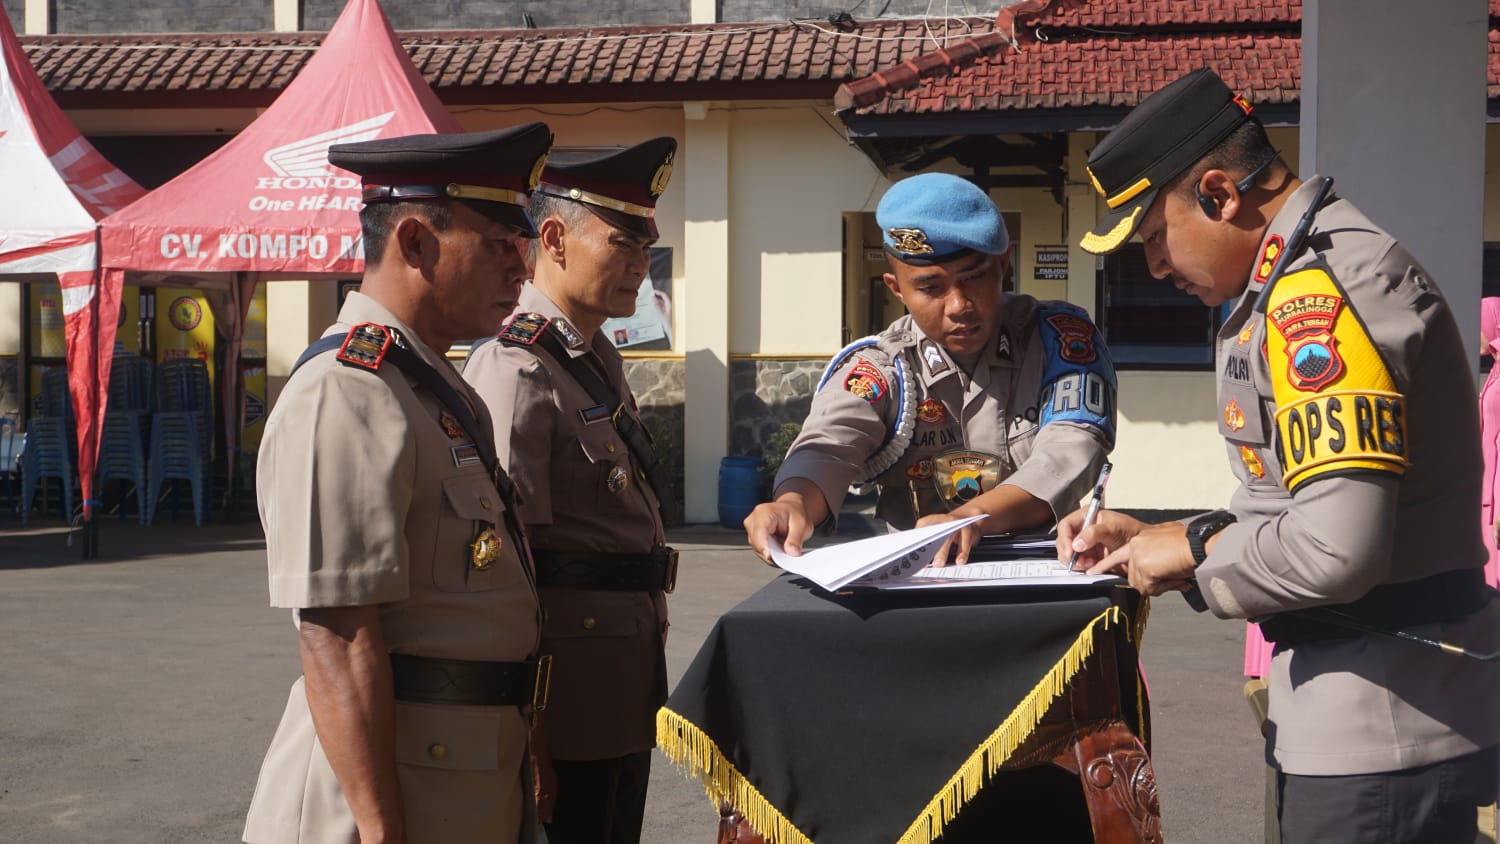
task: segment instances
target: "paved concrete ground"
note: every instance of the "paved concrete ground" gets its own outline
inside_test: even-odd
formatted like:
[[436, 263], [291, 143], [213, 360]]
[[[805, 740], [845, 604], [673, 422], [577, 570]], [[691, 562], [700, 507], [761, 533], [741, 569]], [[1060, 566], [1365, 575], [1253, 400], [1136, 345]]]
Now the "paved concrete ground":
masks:
[[[22, 531], [11, 520], [0, 524], [0, 841], [33, 844], [236, 842], [259, 765], [298, 669], [290, 613], [267, 608], [262, 539], [256, 526], [169, 524], [148, 529], [112, 520], [104, 523], [101, 560], [82, 563], [57, 528]], [[1156, 768], [1168, 842], [1243, 844], [1261, 841], [1262, 767], [1260, 741], [1240, 692], [1241, 628], [1192, 614], [1179, 599], [1154, 603], [1144, 655], [1154, 702]], [[742, 534], [714, 526], [674, 531], [673, 543], [684, 551], [669, 646], [669, 667], [675, 683], [717, 617], [774, 575], [742, 547]], [[653, 844], [712, 844], [717, 816], [698, 785], [657, 756], [644, 840]]]

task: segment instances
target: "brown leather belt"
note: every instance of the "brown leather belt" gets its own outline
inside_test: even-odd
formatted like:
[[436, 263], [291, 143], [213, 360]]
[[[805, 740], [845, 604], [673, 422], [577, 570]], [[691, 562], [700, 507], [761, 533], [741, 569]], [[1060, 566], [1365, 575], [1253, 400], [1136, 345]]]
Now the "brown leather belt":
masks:
[[620, 591], [674, 592], [679, 553], [673, 548], [663, 547], [645, 554], [638, 554], [532, 549], [537, 569], [537, 583], [538, 587], [589, 589]]
[[433, 658], [400, 653], [390, 653], [395, 698], [399, 701], [474, 706], [531, 706], [538, 711], [546, 709], [550, 679], [551, 655], [524, 662], [492, 662]]

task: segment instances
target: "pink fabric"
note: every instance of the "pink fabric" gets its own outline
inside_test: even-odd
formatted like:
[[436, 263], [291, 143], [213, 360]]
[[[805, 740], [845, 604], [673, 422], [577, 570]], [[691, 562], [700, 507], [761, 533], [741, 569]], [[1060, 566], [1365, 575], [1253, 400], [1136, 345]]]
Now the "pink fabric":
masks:
[[1246, 627], [1245, 655], [1243, 676], [1262, 678], [1268, 676], [1270, 667], [1274, 645], [1264, 639], [1257, 624], [1247, 622]]
[[[1500, 551], [1496, 545], [1494, 526], [1496, 517], [1495, 506], [1497, 498], [1497, 456], [1500, 452], [1500, 365], [1492, 367], [1479, 395], [1484, 473], [1482, 492], [1481, 524], [1489, 554], [1489, 560], [1485, 568], [1486, 582], [1500, 587]], [[1500, 361], [1500, 297], [1488, 297], [1481, 300], [1481, 331], [1489, 340], [1488, 351]]]

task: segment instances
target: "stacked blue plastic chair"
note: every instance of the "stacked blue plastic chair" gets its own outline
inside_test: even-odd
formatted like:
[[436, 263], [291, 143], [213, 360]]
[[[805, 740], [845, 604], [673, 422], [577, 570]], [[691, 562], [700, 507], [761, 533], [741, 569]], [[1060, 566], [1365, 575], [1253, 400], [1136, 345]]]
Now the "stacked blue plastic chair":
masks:
[[149, 487], [145, 522], [150, 525], [154, 520], [163, 481], [170, 479], [186, 480], [190, 483], [196, 524], [201, 525], [205, 515], [210, 491], [211, 441], [211, 396], [206, 364], [202, 360], [186, 358], [164, 362], [157, 370], [157, 412], [152, 416], [150, 457], [148, 469]]
[[61, 502], [64, 519], [68, 518], [73, 510], [74, 470], [76, 449], [71, 402], [68, 395], [66, 370], [60, 367], [43, 372], [41, 414], [28, 422], [26, 444], [22, 461], [22, 522], [28, 524], [38, 485], [43, 478], [53, 478], [61, 481], [63, 492]]
[[[96, 498], [100, 498], [105, 482], [112, 480], [123, 480], [132, 483], [136, 495], [138, 520], [146, 524], [146, 498], [148, 483], [146, 450], [148, 442], [146, 436], [151, 408], [151, 363], [139, 355], [117, 352], [113, 359], [110, 378], [109, 401], [101, 434], [100, 454], [95, 476]], [[123, 500], [120, 507], [121, 518], [126, 517]]]

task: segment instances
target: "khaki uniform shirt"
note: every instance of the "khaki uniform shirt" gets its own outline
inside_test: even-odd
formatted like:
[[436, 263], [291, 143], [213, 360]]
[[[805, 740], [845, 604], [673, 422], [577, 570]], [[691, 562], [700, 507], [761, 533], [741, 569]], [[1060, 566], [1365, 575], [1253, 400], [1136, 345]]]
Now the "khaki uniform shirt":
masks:
[[[1306, 247], [1276, 284], [1264, 315], [1252, 308], [1285, 241], [1312, 199], [1318, 179], [1302, 184], [1271, 224], [1249, 287], [1219, 332], [1217, 343], [1219, 426], [1240, 485], [1230, 507], [1240, 520], [1222, 531], [1196, 579], [1216, 615], [1253, 618], [1290, 610], [1356, 600], [1375, 586], [1411, 581], [1453, 569], [1479, 567], [1487, 559], [1477, 522], [1482, 466], [1473, 379], [1458, 325], [1436, 285], [1408, 252], [1345, 200], [1333, 198], [1317, 213]], [[1378, 635], [1277, 647], [1269, 676], [1273, 755], [1283, 772], [1302, 775], [1362, 774], [1417, 767], [1496, 744], [1500, 731], [1493, 704], [1500, 684], [1498, 667]], [[1412, 626], [1411, 632], [1488, 651], [1500, 649], [1500, 615], [1493, 601], [1488, 608], [1455, 625]]]
[[[496, 453], [519, 489], [523, 517], [535, 549], [645, 554], [665, 543], [654, 490], [638, 474], [637, 462], [605, 412], [583, 412], [598, 405], [551, 354], [537, 346], [519, 347], [489, 340], [476, 348], [464, 368], [464, 377], [487, 404], [495, 419]], [[655, 714], [667, 696], [663, 647], [668, 623], [663, 593], [545, 588], [540, 590], [544, 610], [543, 651], [553, 657], [551, 691], [545, 719], [551, 756], [566, 760], [607, 759], [653, 748], [655, 744]], [[625, 412], [639, 419], [619, 353], [600, 332], [587, 344], [552, 302], [531, 284], [525, 285], [517, 309], [549, 318], [572, 357], [586, 359], [626, 405]]]
[[[290, 608], [379, 605], [383, 638], [392, 652], [451, 659], [522, 662], [537, 652], [539, 612], [529, 570], [517, 548], [523, 540], [506, 529], [500, 496], [464, 432], [456, 431], [438, 398], [387, 362], [376, 372], [341, 364], [332, 352], [312, 358], [290, 378], [269, 418], [258, 458], [257, 493], [267, 543], [271, 605]], [[531, 823], [531, 797], [524, 785], [528, 721], [518, 708], [395, 703], [395, 756], [409, 842], [518, 842]], [[296, 681], [260, 774], [243, 837], [249, 842], [349, 842], [356, 838], [354, 819], [316, 736], [301, 679]], [[470, 403], [482, 429], [471, 435], [490, 436], [489, 414], [448, 363], [374, 300], [354, 292], [327, 334], [345, 334], [356, 324], [370, 322], [392, 327]], [[472, 566], [469, 545], [482, 527], [493, 527], [502, 539], [502, 556], [482, 572]]]
[[[939, 493], [940, 464], [946, 463], [962, 485], [966, 456], [977, 452], [998, 458], [998, 481], [1018, 487], [1051, 506], [1055, 517], [1071, 512], [1092, 486], [1114, 440], [1116, 378], [1107, 348], [1084, 313], [1065, 303], [1040, 302], [1029, 296], [1007, 295], [998, 328], [980, 354], [972, 375], [964, 372], [938, 343], [925, 337], [910, 316], [903, 316], [880, 334], [852, 345], [833, 360], [815, 396], [808, 418], [777, 474], [776, 486], [793, 477], [809, 479], [821, 490], [833, 515], [838, 513], [849, 485], [874, 479], [881, 489], [876, 513], [896, 529], [911, 528], [920, 517], [952, 510]], [[900, 449], [903, 405], [913, 412], [908, 444]], [[970, 479], [972, 495], [987, 491], [995, 483]]]

